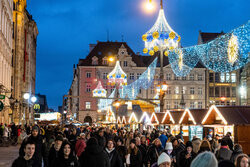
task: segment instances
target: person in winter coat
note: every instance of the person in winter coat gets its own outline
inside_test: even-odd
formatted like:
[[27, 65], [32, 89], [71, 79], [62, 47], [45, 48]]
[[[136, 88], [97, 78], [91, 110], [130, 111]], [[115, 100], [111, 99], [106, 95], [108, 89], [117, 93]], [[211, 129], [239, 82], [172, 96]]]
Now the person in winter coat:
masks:
[[240, 144], [235, 144], [234, 147], [233, 152], [231, 157], [231, 161], [234, 163], [238, 155], [243, 154], [242, 147]]
[[35, 152], [35, 143], [31, 140], [29, 140], [24, 143], [24, 148], [23, 146], [24, 150], [23, 149], [24, 153], [24, 156], [20, 156], [15, 160], [14, 161], [12, 165], [12, 167], [34, 167], [34, 160], [33, 156]]
[[201, 143], [201, 139], [196, 136], [193, 136], [192, 144], [193, 146], [193, 151], [197, 154], [199, 150], [199, 147]]
[[171, 160], [169, 156], [164, 152], [162, 153], [161, 154], [158, 158], [157, 162], [151, 166], [154, 167], [171, 167]]
[[173, 150], [173, 147], [171, 142], [167, 142], [165, 148], [164, 152], [170, 157], [172, 163], [173, 158], [172, 154]]
[[221, 147], [216, 153], [216, 157], [218, 161], [225, 160], [230, 160], [231, 157], [233, 152], [229, 149], [227, 142], [228, 141], [226, 141], [222, 139], [221, 143]]
[[163, 148], [161, 142], [159, 138], [156, 138], [152, 143], [152, 144], [148, 149], [146, 156], [146, 160], [147, 164], [149, 161], [150, 165], [151, 167], [156, 161], [157, 163], [157, 160], [160, 154], [163, 150]]
[[104, 129], [102, 126], [98, 131], [96, 135], [94, 136], [97, 140], [98, 141], [98, 145], [102, 147], [104, 150], [104, 148], [106, 144], [106, 140], [104, 136]]
[[110, 167], [109, 159], [107, 154], [104, 152], [103, 147], [101, 147], [98, 143], [97, 139], [92, 137], [87, 142], [87, 146], [84, 152], [83, 151], [79, 159], [80, 165], [80, 167]]
[[205, 151], [210, 151], [211, 152], [212, 151], [211, 148], [209, 141], [205, 140], [202, 140], [199, 148], [198, 154], [199, 154]]
[[79, 164], [76, 157], [73, 154], [73, 150], [70, 142], [66, 141], [64, 141], [61, 147], [59, 152], [59, 156], [56, 160], [53, 167], [79, 167]]
[[230, 150], [233, 150], [233, 142], [231, 138], [231, 133], [229, 132], [227, 132], [226, 136], [223, 137], [222, 140], [226, 141], [227, 144]]
[[167, 135], [166, 137], [166, 132], [163, 132], [159, 137], [160, 140], [162, 144], [162, 147], [165, 148], [166, 143], [168, 139]]
[[239, 154], [241, 155], [237, 156], [235, 163], [235, 167], [248, 167], [250, 162], [248, 155], [244, 154]]
[[81, 153], [85, 150], [86, 146], [85, 138], [85, 134], [83, 132], [82, 134], [81, 132], [80, 137], [77, 141], [75, 147], [75, 152], [78, 158], [79, 156], [80, 158]]
[[140, 151], [142, 156], [142, 160], [141, 167], [143, 167], [143, 165], [144, 163], [146, 167], [146, 152], [147, 150], [141, 145], [141, 141], [140, 137], [136, 137], [135, 139], [136, 141], [136, 145]]
[[122, 160], [123, 164], [127, 163], [126, 162], [127, 149], [126, 146], [123, 145], [123, 140], [120, 136], [118, 139], [117, 137], [116, 145], [116, 149]]
[[140, 167], [142, 162], [142, 158], [141, 153], [137, 146], [136, 145], [136, 141], [137, 140], [133, 139], [130, 141], [130, 145], [128, 150], [128, 154], [127, 159], [128, 157], [127, 163], [129, 167]]
[[186, 144], [186, 149], [180, 153], [180, 166], [183, 167], [190, 167], [192, 160], [196, 157], [196, 153], [193, 152], [193, 146], [191, 141], [187, 141]]
[[56, 159], [59, 157], [59, 151], [63, 142], [63, 137], [60, 135], [58, 135], [55, 140], [55, 142], [52, 146], [49, 151], [48, 160], [48, 165], [49, 167], [53, 167]]
[[75, 128], [71, 131], [71, 132], [68, 139], [71, 144], [72, 144], [72, 148], [73, 150], [71, 151], [75, 151], [75, 147], [77, 140], [77, 133], [76, 135], [77, 132]]
[[180, 161], [180, 154], [184, 149], [185, 151], [185, 146], [182, 140], [180, 139], [178, 139], [174, 137], [175, 138], [172, 138], [171, 142], [173, 146], [172, 157], [173, 155], [173, 161], [172, 165], [175, 166], [179, 166], [177, 167], [181, 166], [179, 165]]
[[32, 129], [31, 134], [30, 136], [25, 138], [23, 141], [19, 150], [19, 154], [20, 156], [24, 156], [25, 155], [24, 150], [25, 142], [27, 142], [27, 140], [30, 140], [34, 142], [35, 144], [35, 152], [33, 157], [34, 159], [34, 167], [41, 167], [42, 165], [42, 161], [43, 157], [46, 165], [47, 163], [47, 156], [45, 150], [45, 144], [43, 143], [43, 139], [41, 135], [39, 133], [39, 128], [36, 124]]
[[124, 164], [123, 166], [121, 158], [120, 156], [115, 148], [115, 144], [113, 140], [112, 139], [108, 139], [107, 141], [107, 145], [106, 146], [105, 151], [107, 154], [109, 159], [110, 165], [110, 167], [124, 167]]

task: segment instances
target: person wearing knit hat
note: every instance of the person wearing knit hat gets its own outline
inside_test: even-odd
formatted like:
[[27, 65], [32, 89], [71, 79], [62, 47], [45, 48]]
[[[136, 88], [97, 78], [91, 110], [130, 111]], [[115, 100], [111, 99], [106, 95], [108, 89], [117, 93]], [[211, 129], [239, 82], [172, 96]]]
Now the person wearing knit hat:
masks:
[[216, 167], [218, 166], [218, 162], [214, 154], [210, 152], [205, 151], [205, 152], [200, 153], [192, 162], [190, 167]]
[[196, 156], [196, 153], [193, 152], [193, 146], [191, 141], [187, 141], [186, 144], [186, 149], [180, 153], [180, 166], [185, 167], [190, 167], [190, 165], [192, 161]]
[[49, 151], [48, 160], [48, 166], [53, 166], [55, 162], [55, 161], [58, 157], [59, 155], [59, 151], [63, 142], [63, 136], [61, 135], [57, 135], [55, 141], [55, 142], [51, 147]]
[[172, 157], [172, 155], [173, 147], [171, 142], [167, 142], [165, 147], [165, 151], [168, 155], [171, 159]]
[[160, 167], [170, 167], [171, 165], [171, 160], [169, 156], [164, 152], [162, 153], [161, 154], [158, 158], [157, 163], [157, 165]]

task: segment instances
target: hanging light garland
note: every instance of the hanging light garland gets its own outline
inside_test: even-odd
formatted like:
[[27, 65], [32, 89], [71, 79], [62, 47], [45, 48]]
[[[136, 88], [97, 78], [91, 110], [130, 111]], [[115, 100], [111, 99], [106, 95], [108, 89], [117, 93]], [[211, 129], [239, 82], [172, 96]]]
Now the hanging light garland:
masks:
[[158, 58], [155, 58], [155, 59], [149, 66], [145, 72], [143, 72], [141, 76], [134, 82], [126, 86], [123, 85], [121, 89], [119, 89], [119, 93], [121, 98], [127, 98], [131, 100], [132, 100], [136, 98], [138, 94], [140, 89], [147, 89], [151, 86], [153, 81], [154, 81], [155, 70]]
[[116, 84], [127, 85], [127, 75], [122, 69], [120, 65], [119, 61], [117, 61], [115, 66], [113, 70], [107, 75], [109, 85], [115, 86], [114, 85]]
[[97, 87], [92, 91], [93, 95], [93, 97], [106, 97], [107, 92], [102, 86], [101, 81], [99, 81]]

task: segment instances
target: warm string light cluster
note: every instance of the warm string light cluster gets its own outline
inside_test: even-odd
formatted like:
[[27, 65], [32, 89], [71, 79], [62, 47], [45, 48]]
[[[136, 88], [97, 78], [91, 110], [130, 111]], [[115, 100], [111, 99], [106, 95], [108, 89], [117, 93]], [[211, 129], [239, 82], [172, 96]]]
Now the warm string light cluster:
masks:
[[119, 88], [119, 93], [121, 98], [127, 98], [131, 100], [135, 99], [137, 96], [141, 88], [142, 89], [147, 89], [151, 86], [153, 81], [154, 81], [155, 70], [158, 58], [156, 58], [149, 66], [145, 72], [143, 73], [142, 74], [137, 80], [130, 84], [126, 86], [122, 86], [120, 90]]

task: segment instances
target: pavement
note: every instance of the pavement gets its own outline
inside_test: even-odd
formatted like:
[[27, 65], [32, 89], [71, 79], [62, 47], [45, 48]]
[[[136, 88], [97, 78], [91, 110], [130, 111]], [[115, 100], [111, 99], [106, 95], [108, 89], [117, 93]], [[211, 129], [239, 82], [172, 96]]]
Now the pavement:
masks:
[[18, 146], [1, 147], [0, 148], [0, 167], [11, 167], [12, 164], [14, 160], [18, 157], [18, 153], [19, 151], [20, 145], [16, 145]]

